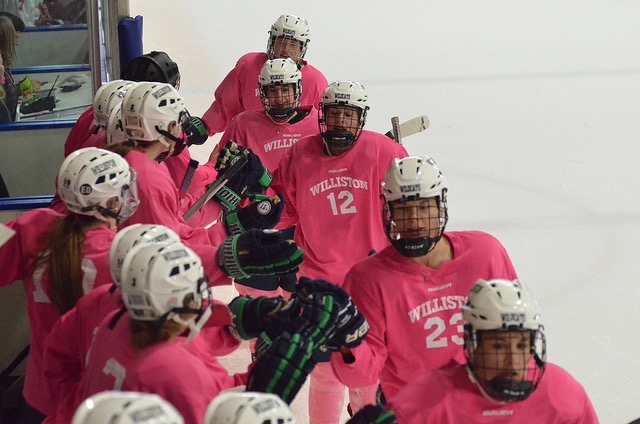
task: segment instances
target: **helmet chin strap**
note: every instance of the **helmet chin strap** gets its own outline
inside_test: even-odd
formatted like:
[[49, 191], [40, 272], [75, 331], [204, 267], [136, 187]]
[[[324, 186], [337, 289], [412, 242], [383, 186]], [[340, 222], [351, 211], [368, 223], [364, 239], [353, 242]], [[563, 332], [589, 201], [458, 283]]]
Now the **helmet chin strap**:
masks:
[[467, 364], [465, 367], [469, 378], [478, 388], [483, 396], [485, 398], [493, 403], [501, 405], [507, 404], [509, 402], [505, 401], [497, 400], [488, 394], [480, 383], [477, 379], [474, 373], [470, 368]]
[[186, 345], [194, 339], [200, 332], [202, 328], [210, 318], [212, 314], [212, 310], [210, 306], [201, 312], [201, 313], [196, 322], [196, 317], [187, 320], [183, 320], [178, 313], [171, 313], [168, 318], [179, 324], [186, 326], [189, 330], [189, 333], [182, 345]]

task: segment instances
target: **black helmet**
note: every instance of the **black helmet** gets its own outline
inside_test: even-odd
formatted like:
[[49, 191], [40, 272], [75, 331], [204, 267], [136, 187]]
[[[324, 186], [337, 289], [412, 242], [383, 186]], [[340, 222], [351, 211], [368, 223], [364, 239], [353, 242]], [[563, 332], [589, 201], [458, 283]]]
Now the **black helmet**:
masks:
[[137, 82], [144, 81], [166, 83], [176, 86], [180, 75], [178, 65], [173, 61], [169, 57], [165, 52], [153, 51], [133, 59], [121, 76], [122, 79]]

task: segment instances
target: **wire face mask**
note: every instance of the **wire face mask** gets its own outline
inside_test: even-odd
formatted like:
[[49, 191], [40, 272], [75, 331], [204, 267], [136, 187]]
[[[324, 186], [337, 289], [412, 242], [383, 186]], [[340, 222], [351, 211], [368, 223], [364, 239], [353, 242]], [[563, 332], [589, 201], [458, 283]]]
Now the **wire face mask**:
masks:
[[383, 221], [390, 241], [401, 254], [408, 257], [417, 257], [426, 255], [433, 249], [442, 236], [448, 220], [446, 198], [443, 193], [443, 200], [438, 197], [422, 199], [412, 199], [398, 200], [385, 203], [383, 214]]

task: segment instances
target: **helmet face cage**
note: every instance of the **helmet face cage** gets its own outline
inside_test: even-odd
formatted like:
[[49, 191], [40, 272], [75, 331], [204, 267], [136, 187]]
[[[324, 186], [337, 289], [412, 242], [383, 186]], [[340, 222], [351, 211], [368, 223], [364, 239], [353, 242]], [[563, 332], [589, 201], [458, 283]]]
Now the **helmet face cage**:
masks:
[[320, 132], [325, 142], [329, 147], [344, 148], [351, 146], [357, 139], [365, 125], [368, 108], [368, 96], [363, 86], [359, 82], [345, 81], [338, 81], [329, 85], [323, 94], [321, 103], [319, 107], [319, 126]]
[[258, 83], [261, 100], [266, 112], [273, 118], [279, 120], [286, 120], [291, 117], [300, 104], [302, 89], [301, 73], [296, 64], [289, 58], [268, 60], [264, 65], [261, 70]]
[[446, 198], [446, 189], [443, 189], [441, 196], [428, 198], [412, 197], [385, 203], [383, 210], [383, 221], [387, 235], [392, 245], [403, 255], [409, 257], [417, 257], [424, 256], [432, 250], [441, 238], [448, 221], [448, 210]]
[[478, 280], [471, 289], [467, 302], [462, 309], [465, 327], [465, 354], [467, 358], [467, 365], [475, 380], [484, 394], [497, 401], [507, 402], [525, 400], [536, 388], [544, 373], [546, 358], [546, 341], [543, 327], [540, 321], [539, 307], [529, 290], [518, 281], [510, 281], [497, 279], [488, 281]]
[[290, 57], [296, 64], [300, 64], [303, 60], [306, 53], [309, 41], [309, 28], [308, 23], [305, 18], [299, 17], [294, 15], [286, 14], [280, 16], [272, 26], [269, 32], [269, 37], [267, 47], [267, 54], [270, 59], [276, 59], [277, 44], [297, 43], [300, 47], [300, 51], [297, 57]]
[[[83, 215], [94, 216], [99, 219], [115, 218], [118, 222], [122, 222], [134, 213], [139, 203], [137, 192], [135, 172], [122, 157], [115, 153], [105, 150], [91, 147], [78, 150], [72, 153], [63, 161], [57, 179], [58, 187], [57, 191], [62, 201], [71, 212]], [[120, 210], [115, 210], [115, 199], [120, 203]]]
[[521, 401], [527, 398], [537, 387], [541, 380], [545, 370], [546, 356], [546, 340], [543, 327], [538, 330], [519, 329], [515, 330], [474, 330], [471, 325], [465, 325], [465, 352], [468, 366], [477, 382], [486, 395], [495, 400], [505, 402]]
[[417, 257], [425, 255], [432, 250], [440, 239], [446, 227], [448, 221], [447, 190], [444, 177], [433, 159], [427, 156], [416, 156], [393, 160], [387, 172], [383, 184], [383, 193], [385, 200], [383, 211], [383, 220], [387, 234], [391, 242], [399, 252], [408, 257]]

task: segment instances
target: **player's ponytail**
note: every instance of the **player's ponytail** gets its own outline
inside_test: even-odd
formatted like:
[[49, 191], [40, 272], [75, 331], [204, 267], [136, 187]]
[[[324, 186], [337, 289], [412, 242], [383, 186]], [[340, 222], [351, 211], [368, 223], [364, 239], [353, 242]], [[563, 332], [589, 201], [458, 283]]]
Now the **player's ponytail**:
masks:
[[97, 221], [94, 217], [72, 214], [58, 221], [50, 236], [49, 247], [43, 259], [48, 262], [48, 276], [51, 283], [51, 302], [61, 315], [74, 307], [77, 302], [84, 294], [82, 283], [83, 277], [82, 265], [86, 226]]

